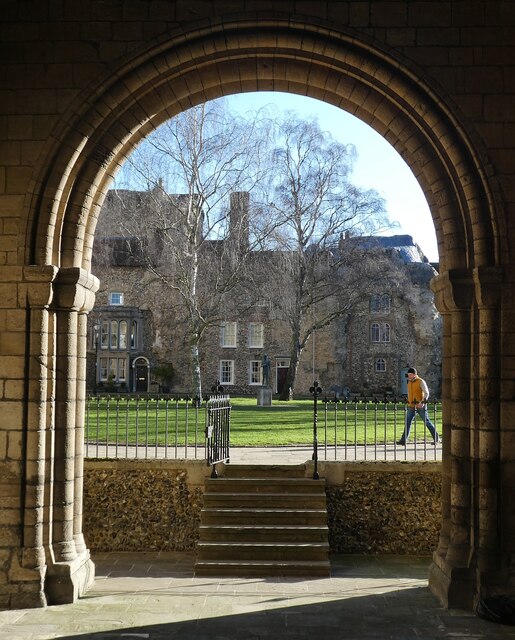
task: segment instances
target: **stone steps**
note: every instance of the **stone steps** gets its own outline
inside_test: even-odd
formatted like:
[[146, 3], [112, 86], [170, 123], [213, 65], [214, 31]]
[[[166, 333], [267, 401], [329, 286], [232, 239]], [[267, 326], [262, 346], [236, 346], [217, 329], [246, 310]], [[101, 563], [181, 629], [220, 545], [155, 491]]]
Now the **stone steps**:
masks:
[[327, 540], [327, 527], [319, 525], [318, 526], [304, 525], [265, 525], [261, 524], [253, 525], [225, 525], [210, 524], [200, 526], [200, 538], [205, 541], [217, 541], [222, 542], [234, 540], [241, 542], [253, 542], [266, 543], [272, 540], [278, 542], [323, 542]]
[[330, 574], [325, 481], [306, 478], [303, 465], [291, 467], [239, 465], [225, 465], [223, 477], [206, 479], [195, 571], [196, 575], [217, 576], [326, 576]]
[[311, 508], [307, 509], [299, 508], [230, 508], [214, 507], [212, 508], [204, 508], [202, 512], [202, 524], [215, 524], [219, 523], [228, 525], [243, 522], [250, 525], [263, 526], [273, 524], [282, 525], [287, 525], [295, 520], [294, 526], [303, 526], [314, 525], [323, 522], [325, 527], [326, 509], [324, 508], [317, 509]]
[[304, 578], [315, 577], [326, 577], [330, 575], [330, 569], [327, 561], [316, 562], [310, 561], [296, 561], [292, 562], [278, 561], [261, 561], [251, 562], [218, 560], [213, 562], [207, 561], [203, 561], [196, 566], [195, 575], [201, 576], [220, 577], [226, 576], [245, 577], [299, 576]]

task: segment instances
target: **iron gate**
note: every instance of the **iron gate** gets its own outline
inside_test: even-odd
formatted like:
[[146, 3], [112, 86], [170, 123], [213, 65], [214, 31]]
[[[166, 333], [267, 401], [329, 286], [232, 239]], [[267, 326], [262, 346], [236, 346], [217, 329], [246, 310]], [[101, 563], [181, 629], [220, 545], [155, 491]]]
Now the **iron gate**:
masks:
[[207, 464], [212, 466], [212, 477], [217, 477], [216, 464], [220, 462], [229, 462], [230, 436], [230, 415], [231, 409], [229, 396], [223, 395], [210, 396], [206, 403], [206, 427], [205, 431], [206, 439], [206, 456]]

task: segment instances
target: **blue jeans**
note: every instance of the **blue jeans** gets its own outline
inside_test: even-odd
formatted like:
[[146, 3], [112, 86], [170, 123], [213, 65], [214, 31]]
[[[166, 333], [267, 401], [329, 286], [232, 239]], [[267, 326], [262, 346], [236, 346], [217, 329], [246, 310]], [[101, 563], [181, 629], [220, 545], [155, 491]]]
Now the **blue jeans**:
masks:
[[438, 442], [439, 438], [438, 434], [428, 415], [426, 406], [422, 407], [424, 408], [416, 409], [413, 407], [408, 407], [406, 414], [406, 423], [405, 430], [401, 439], [404, 443], [408, 440], [411, 426], [416, 414], [421, 418], [428, 429], [434, 441]]

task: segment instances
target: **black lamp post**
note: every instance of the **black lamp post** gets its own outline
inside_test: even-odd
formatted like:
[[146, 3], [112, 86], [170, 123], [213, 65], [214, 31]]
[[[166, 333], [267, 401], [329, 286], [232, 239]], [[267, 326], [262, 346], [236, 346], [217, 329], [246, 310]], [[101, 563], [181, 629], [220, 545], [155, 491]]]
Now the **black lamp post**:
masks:
[[94, 395], [98, 394], [97, 393], [98, 377], [99, 370], [98, 363], [98, 353], [100, 332], [101, 326], [99, 322], [96, 322], [93, 327], [94, 335], [95, 360], [94, 374], [95, 378], [94, 381]]

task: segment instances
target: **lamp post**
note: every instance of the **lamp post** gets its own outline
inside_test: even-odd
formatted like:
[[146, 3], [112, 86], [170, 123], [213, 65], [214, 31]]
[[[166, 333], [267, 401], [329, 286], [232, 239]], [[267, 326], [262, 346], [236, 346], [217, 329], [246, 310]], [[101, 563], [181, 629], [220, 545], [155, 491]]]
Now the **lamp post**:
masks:
[[94, 333], [95, 362], [94, 373], [95, 378], [94, 379], [94, 395], [96, 396], [97, 392], [98, 378], [98, 353], [100, 332], [101, 326], [98, 320], [94, 325], [93, 329]]

